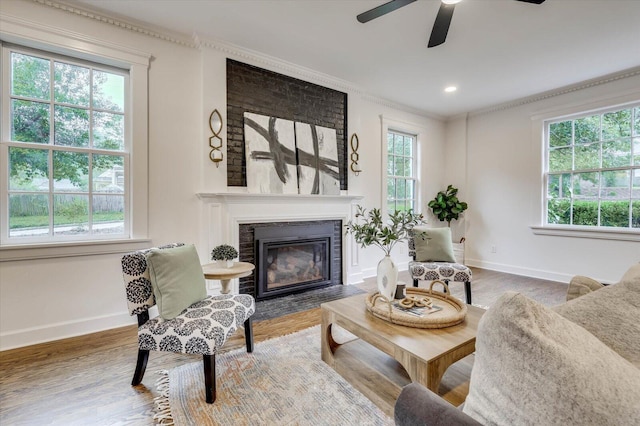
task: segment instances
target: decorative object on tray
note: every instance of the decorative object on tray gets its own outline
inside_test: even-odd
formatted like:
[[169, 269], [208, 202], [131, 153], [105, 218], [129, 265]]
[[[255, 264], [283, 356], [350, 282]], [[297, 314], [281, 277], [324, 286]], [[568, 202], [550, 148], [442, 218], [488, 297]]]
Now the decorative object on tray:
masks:
[[233, 267], [233, 259], [237, 258], [239, 254], [237, 250], [232, 246], [226, 244], [222, 244], [214, 248], [211, 253], [211, 259], [218, 261], [221, 267], [225, 267], [229, 268]]
[[397, 210], [389, 215], [387, 222], [383, 221], [380, 209], [375, 208], [368, 212], [362, 206], [358, 205], [355, 220], [349, 222], [345, 225], [347, 234], [352, 234], [356, 242], [363, 248], [372, 245], [381, 248], [386, 256], [378, 263], [377, 272], [377, 285], [380, 295], [385, 297], [389, 303], [394, 299], [397, 282], [397, 267], [390, 256], [392, 250], [396, 243], [408, 239], [410, 229], [424, 222], [422, 214], [415, 214], [412, 210], [404, 211]]
[[[385, 297], [376, 292], [367, 296], [365, 303], [368, 311], [377, 317], [396, 324], [418, 328], [444, 328], [456, 325], [464, 321], [467, 313], [467, 305], [450, 295], [447, 285], [442, 281], [437, 280], [432, 282], [428, 289], [410, 287], [406, 289], [406, 298], [399, 301], [389, 303]], [[443, 284], [445, 293], [432, 290], [435, 283]], [[403, 306], [411, 304], [414, 306], [409, 307]]]

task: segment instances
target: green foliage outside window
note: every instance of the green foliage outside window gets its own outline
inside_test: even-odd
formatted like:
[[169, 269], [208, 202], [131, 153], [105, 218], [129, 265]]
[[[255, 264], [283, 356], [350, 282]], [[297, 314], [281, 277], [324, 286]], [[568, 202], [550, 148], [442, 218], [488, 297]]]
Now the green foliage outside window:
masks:
[[547, 223], [552, 224], [630, 228], [640, 228], [640, 106], [633, 107], [549, 124], [548, 129], [547, 162]]
[[[46, 53], [42, 55], [12, 51], [10, 55], [11, 78], [8, 93], [10, 100], [9, 115], [12, 146], [8, 148], [9, 201], [8, 206], [10, 236], [43, 234], [17, 234], [16, 230], [44, 228], [45, 235], [52, 219], [54, 228], [61, 225], [78, 225], [89, 222], [90, 211], [92, 223], [117, 222], [118, 229], [98, 232], [122, 232], [124, 221], [124, 125], [125, 77], [117, 73], [46, 57]], [[95, 150], [113, 151], [114, 155], [92, 152]], [[94, 186], [89, 187], [91, 177]]]

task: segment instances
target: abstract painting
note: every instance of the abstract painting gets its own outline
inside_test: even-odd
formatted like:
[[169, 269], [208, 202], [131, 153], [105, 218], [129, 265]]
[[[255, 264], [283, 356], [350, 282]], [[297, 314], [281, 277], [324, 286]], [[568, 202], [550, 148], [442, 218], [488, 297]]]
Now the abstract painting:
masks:
[[252, 113], [244, 112], [244, 126], [247, 172], [247, 190], [252, 193], [312, 194], [324, 195], [336, 195], [340, 193], [340, 182], [336, 130], [306, 123], [296, 122]]
[[298, 186], [300, 194], [338, 195], [340, 191], [336, 130], [299, 122], [295, 122], [296, 144], [298, 155]]
[[293, 121], [245, 112], [244, 117], [244, 126], [247, 174], [247, 188], [250, 193], [298, 194], [294, 125]]

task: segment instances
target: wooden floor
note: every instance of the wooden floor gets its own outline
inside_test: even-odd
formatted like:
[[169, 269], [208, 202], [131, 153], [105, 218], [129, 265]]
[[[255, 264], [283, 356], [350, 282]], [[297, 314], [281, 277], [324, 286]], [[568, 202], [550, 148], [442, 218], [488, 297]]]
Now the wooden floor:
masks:
[[[0, 425], [115, 425], [153, 425], [153, 399], [157, 394], [154, 388], [158, 370], [169, 369], [187, 362], [199, 361], [202, 357], [155, 352], [151, 354], [146, 374], [141, 385], [134, 387], [130, 386], [136, 359], [137, 345], [135, 325], [94, 334], [7, 351], [0, 352]], [[489, 307], [505, 290], [519, 291], [547, 305], [561, 304], [567, 289], [564, 284], [483, 270], [474, 269], [473, 297], [475, 303]], [[271, 338], [301, 330], [320, 323], [320, 308], [254, 323], [254, 338], [256, 343]], [[444, 377], [438, 393], [455, 404], [463, 401], [468, 391], [468, 379], [472, 363], [471, 355], [451, 367]], [[400, 384], [408, 379], [405, 372], [363, 345], [355, 345], [354, 360], [371, 357], [370, 366], [379, 371], [386, 370]], [[380, 401], [373, 401], [381, 405], [392, 406], [396, 393], [389, 391], [384, 384], [375, 383], [380, 390]], [[227, 342], [225, 349], [229, 350], [244, 346], [243, 334], [239, 333]], [[464, 300], [463, 284], [453, 284], [452, 294]], [[374, 289], [375, 282], [370, 279], [360, 286], [367, 291]], [[406, 273], [401, 273], [400, 279], [410, 282]]]

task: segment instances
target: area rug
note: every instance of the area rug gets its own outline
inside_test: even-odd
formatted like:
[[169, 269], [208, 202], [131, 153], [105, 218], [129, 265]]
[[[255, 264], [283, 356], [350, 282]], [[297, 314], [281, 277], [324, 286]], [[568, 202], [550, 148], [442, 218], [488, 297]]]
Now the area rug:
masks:
[[[255, 344], [253, 353], [248, 354], [244, 348], [221, 354], [216, 356], [217, 382], [217, 398], [214, 404], [206, 404], [204, 391], [202, 362], [190, 363], [165, 372], [158, 382], [158, 390], [161, 395], [156, 399], [157, 413], [154, 418], [158, 424], [197, 425], [394, 425], [394, 421], [320, 359], [320, 326], [315, 326], [299, 332]], [[342, 336], [334, 336], [337, 341], [349, 340], [348, 333]]]

